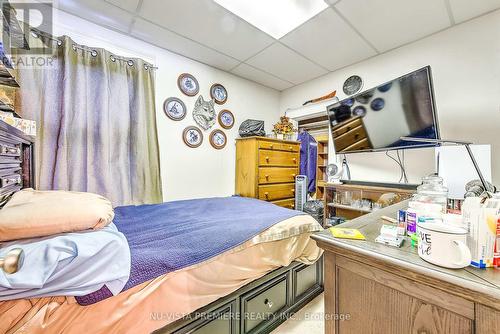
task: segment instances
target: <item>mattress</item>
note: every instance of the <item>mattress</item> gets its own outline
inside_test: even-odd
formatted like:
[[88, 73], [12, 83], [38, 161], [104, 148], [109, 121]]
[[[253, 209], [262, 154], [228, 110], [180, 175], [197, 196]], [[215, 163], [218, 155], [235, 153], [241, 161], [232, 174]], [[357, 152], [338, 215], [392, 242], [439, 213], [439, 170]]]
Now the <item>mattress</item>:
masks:
[[289, 265], [293, 260], [312, 265], [323, 253], [309, 236], [322, 228], [311, 216], [299, 215], [282, 221], [254, 237], [243, 244], [206, 261], [156, 278], [136, 286], [117, 295], [92, 305], [80, 306], [73, 297], [52, 297], [16, 300], [0, 302], [0, 333], [148, 333], [175, 321], [205, 305], [231, 293], [239, 288], [277, 268]]

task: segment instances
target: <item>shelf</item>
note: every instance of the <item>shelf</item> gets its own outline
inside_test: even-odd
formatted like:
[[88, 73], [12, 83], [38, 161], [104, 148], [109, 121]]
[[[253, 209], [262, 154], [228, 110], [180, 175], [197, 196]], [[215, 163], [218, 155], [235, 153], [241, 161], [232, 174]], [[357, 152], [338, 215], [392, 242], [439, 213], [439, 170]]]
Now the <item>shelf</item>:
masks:
[[328, 153], [326, 152], [318, 152], [318, 155], [328, 155]]
[[348, 210], [360, 212], [366, 213], [370, 213], [374, 211], [371, 209], [358, 208], [346, 205], [344, 205], [336, 203], [328, 203], [327, 205], [331, 207]]

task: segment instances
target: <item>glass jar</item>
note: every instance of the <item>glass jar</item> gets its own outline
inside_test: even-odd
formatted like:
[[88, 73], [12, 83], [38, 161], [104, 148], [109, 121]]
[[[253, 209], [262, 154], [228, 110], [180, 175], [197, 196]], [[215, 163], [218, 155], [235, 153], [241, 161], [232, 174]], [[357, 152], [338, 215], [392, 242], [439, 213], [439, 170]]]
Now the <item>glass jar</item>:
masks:
[[446, 213], [447, 211], [448, 188], [443, 185], [443, 179], [437, 175], [431, 175], [424, 178], [422, 184], [417, 187], [417, 192], [414, 196], [412, 200], [423, 203], [438, 204], [442, 207], [442, 213]]

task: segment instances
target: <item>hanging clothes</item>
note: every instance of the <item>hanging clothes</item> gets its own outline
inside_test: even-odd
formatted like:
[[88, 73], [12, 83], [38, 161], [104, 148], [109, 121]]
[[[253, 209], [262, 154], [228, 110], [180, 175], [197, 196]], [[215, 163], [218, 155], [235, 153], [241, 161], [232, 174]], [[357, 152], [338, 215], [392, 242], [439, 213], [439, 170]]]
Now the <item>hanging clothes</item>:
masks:
[[299, 132], [297, 140], [301, 143], [300, 150], [300, 169], [299, 174], [307, 176], [308, 188], [307, 188], [309, 193], [316, 193], [316, 180], [317, 158], [317, 143], [313, 136], [311, 136], [307, 131], [303, 131]]

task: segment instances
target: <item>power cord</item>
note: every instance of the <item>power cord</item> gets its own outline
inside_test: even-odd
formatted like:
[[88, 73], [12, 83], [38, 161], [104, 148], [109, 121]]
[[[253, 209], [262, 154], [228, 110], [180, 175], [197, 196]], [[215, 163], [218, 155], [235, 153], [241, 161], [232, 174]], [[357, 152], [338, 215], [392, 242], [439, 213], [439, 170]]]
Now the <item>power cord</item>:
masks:
[[397, 150], [396, 152], [396, 156], [398, 157], [394, 157], [389, 154], [389, 151], [385, 151], [386, 156], [388, 157], [396, 163], [400, 168], [400, 177], [398, 182], [400, 183], [405, 182], [403, 183], [408, 183], [408, 179], [407, 177], [405, 168], [404, 163], [404, 157], [402, 162], [399, 154], [399, 150]]
[[349, 165], [345, 154], [344, 153], [343, 158], [342, 165], [346, 167], [345, 168], [347, 173], [348, 180], [351, 180], [351, 175]]

